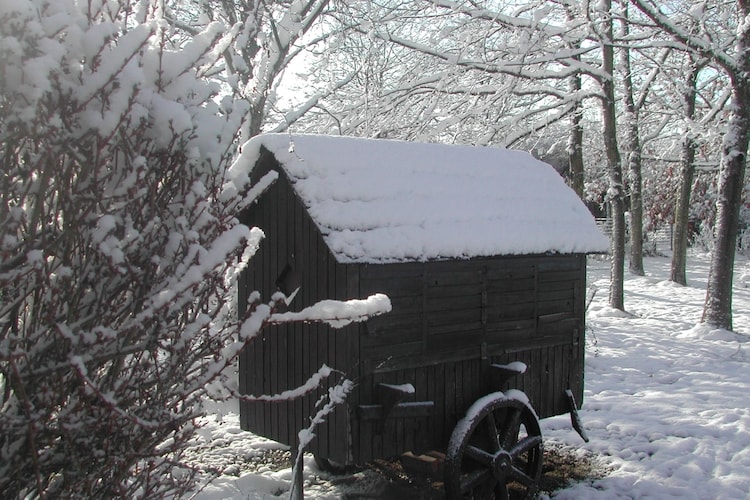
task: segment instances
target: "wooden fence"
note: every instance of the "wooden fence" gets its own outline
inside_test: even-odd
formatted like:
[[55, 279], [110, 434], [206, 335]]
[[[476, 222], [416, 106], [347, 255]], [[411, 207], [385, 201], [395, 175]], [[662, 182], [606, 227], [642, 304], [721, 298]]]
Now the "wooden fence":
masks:
[[[647, 253], [657, 254], [667, 252], [672, 250], [673, 225], [669, 224], [663, 224], [655, 230], [644, 232], [644, 251]], [[595, 221], [605, 235], [610, 236], [612, 231], [612, 219], [608, 218], [597, 218]], [[628, 227], [626, 230], [626, 245], [629, 240], [630, 232]]]

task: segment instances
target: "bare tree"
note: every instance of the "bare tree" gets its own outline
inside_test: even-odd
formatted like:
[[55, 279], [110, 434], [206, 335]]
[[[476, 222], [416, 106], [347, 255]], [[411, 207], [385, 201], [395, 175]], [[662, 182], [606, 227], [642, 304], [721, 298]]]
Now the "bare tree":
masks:
[[614, 44], [613, 13], [611, 0], [606, 0], [598, 4], [598, 9], [594, 11], [593, 26], [596, 34], [601, 44], [603, 76], [600, 80], [602, 91], [602, 111], [603, 131], [609, 176], [609, 186], [608, 195], [610, 210], [610, 216], [612, 220], [610, 289], [609, 294], [609, 305], [614, 308], [624, 310], [624, 272], [625, 250], [625, 207], [622, 165], [617, 138], [617, 125], [615, 99]]
[[[675, 22], [674, 18], [664, 14], [654, 2], [646, 0], [631, 0], [634, 4], [658, 26], [671, 34], [684, 49], [711, 60], [730, 77], [732, 89], [732, 101], [730, 107], [730, 116], [723, 143], [718, 188], [716, 235], [703, 318], [704, 322], [722, 328], [732, 329], [732, 293], [733, 271], [745, 173], [748, 139], [750, 132], [750, 59], [746, 56], [750, 48], [750, 24], [746, 20], [750, 14], [750, 0], [740, 0], [713, 7], [727, 9], [726, 14], [736, 16], [736, 29], [733, 46], [727, 47], [704, 30], [700, 35], [693, 35]], [[685, 7], [693, 17], [703, 18], [703, 13], [698, 10], [708, 8], [706, 4], [695, 6], [691, 4]]]
[[[642, 152], [638, 114], [639, 108], [635, 100], [633, 78], [633, 68], [631, 62], [631, 50], [626, 44], [620, 50], [620, 69], [622, 74], [624, 105], [625, 150], [627, 155], [627, 189], [629, 196], [630, 220], [630, 250], [629, 269], [632, 274], [641, 276], [645, 274], [643, 263], [643, 211], [642, 188]], [[626, 0], [622, 4], [621, 38], [626, 42], [630, 34], [630, 20], [628, 14], [628, 4]]]
[[[689, 222], [689, 211], [695, 168], [695, 161], [697, 145], [690, 126], [686, 128], [681, 151], [679, 180], [675, 211], [675, 219], [673, 239], [673, 255], [671, 265], [670, 280], [683, 285], [687, 285], [686, 269]], [[685, 79], [684, 96], [684, 116], [687, 122], [691, 122], [695, 119], [697, 88], [697, 79], [702, 66], [693, 57], [689, 56], [690, 63]]]

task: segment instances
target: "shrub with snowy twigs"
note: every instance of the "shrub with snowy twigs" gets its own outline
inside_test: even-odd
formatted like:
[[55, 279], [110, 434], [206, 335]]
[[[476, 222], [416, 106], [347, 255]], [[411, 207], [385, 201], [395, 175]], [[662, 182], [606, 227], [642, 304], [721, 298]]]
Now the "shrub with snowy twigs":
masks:
[[226, 110], [215, 102], [220, 87], [206, 79], [237, 32], [213, 22], [184, 45], [175, 43], [158, 2], [99, 2], [15, 0], [0, 3], [0, 285], [0, 489], [5, 497], [161, 497], [179, 495], [192, 489], [194, 473], [181, 462], [183, 447], [195, 431], [194, 422], [206, 397], [230, 397], [232, 392], [215, 393], [243, 344], [253, 338], [274, 313], [274, 302], [264, 305], [256, 294], [243, 318], [238, 319], [233, 282], [262, 239], [263, 232], [240, 225], [235, 217], [259, 192], [250, 188], [247, 174], [227, 176], [248, 105], [238, 101]]

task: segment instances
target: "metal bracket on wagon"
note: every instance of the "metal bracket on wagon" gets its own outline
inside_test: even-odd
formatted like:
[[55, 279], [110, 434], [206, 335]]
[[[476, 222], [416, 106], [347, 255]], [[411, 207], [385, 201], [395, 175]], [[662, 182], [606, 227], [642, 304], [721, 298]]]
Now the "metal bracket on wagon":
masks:
[[431, 415], [434, 407], [434, 402], [430, 401], [420, 402], [401, 402], [409, 395], [414, 394], [415, 390], [411, 384], [394, 385], [390, 384], [380, 383], [377, 387], [378, 399], [380, 404], [372, 405], [359, 405], [360, 418], [364, 420], [384, 420], [388, 418], [399, 418], [422, 417]]

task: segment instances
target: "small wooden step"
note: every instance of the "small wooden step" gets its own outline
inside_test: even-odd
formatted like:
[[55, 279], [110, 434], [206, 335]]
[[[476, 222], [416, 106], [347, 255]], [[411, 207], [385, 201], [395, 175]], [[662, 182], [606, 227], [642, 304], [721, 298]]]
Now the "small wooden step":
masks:
[[445, 454], [437, 451], [430, 451], [423, 454], [417, 455], [411, 452], [407, 452], [401, 455], [400, 459], [404, 469], [428, 475], [437, 479], [441, 479], [443, 475], [443, 469], [445, 458]]

